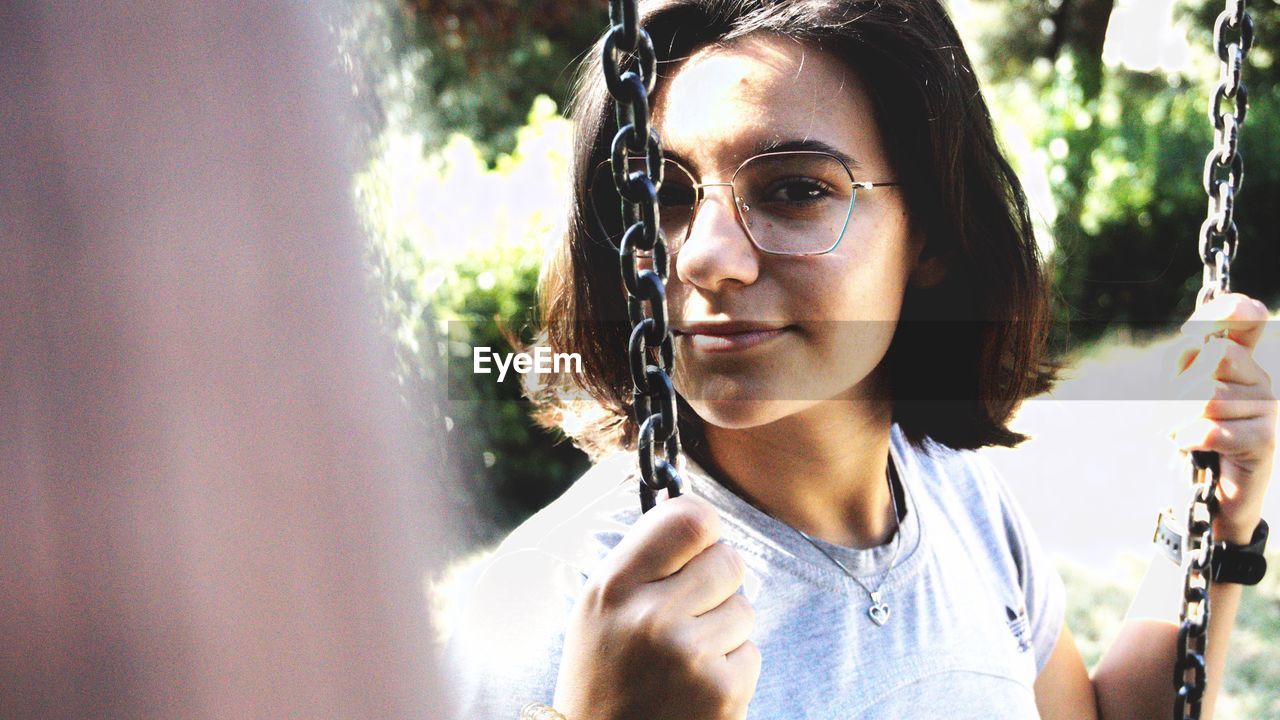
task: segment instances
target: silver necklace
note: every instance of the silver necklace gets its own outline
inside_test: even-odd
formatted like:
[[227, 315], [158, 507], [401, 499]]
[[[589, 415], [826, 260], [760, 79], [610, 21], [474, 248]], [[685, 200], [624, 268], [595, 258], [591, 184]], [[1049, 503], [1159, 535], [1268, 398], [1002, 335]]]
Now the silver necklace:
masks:
[[849, 571], [847, 567], [818, 544], [811, 536], [797, 528], [793, 528], [798, 534], [839, 567], [851, 579], [867, 592], [871, 603], [867, 610], [868, 617], [878, 626], [883, 626], [888, 620], [891, 614], [889, 605], [883, 601], [881, 591], [896, 563], [901, 547], [901, 522], [894, 485], [889, 471], [893, 461], [890, 456], [889, 464], [886, 468], [886, 478], [888, 483], [895, 520], [894, 537], [894, 550], [887, 568], [874, 589], [870, 588], [860, 579]]

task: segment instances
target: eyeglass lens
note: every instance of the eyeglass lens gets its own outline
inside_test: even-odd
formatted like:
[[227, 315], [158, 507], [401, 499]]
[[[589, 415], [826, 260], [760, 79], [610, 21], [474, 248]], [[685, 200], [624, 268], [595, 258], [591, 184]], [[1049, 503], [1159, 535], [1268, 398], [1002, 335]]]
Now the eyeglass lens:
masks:
[[[853, 179], [843, 163], [832, 156], [820, 153], [798, 152], [759, 155], [749, 160], [739, 168], [732, 181], [732, 189], [739, 216], [754, 243], [763, 251], [775, 253], [821, 253], [832, 249], [843, 235], [850, 217], [854, 200]], [[729, 187], [699, 187], [693, 177], [678, 163], [664, 160], [664, 179], [658, 194], [660, 222], [670, 252], [677, 252], [688, 236], [696, 213], [715, 191], [728, 193]], [[589, 191], [596, 234], [617, 248], [622, 234], [621, 199], [616, 190], [610, 165], [604, 162], [594, 174]], [[629, 171], [644, 171], [644, 158], [632, 158]]]

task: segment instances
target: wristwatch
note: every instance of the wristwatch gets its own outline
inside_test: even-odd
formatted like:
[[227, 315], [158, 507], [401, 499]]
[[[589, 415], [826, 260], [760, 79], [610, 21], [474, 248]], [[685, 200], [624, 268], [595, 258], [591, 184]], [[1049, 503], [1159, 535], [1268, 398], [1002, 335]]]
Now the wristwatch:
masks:
[[[1252, 536], [1250, 543], [1246, 545], [1233, 545], [1223, 541], [1215, 542], [1211, 557], [1211, 581], [1255, 586], [1265, 575], [1267, 564], [1263, 555], [1269, 530], [1266, 520], [1261, 519]], [[1182, 566], [1184, 530], [1176, 524], [1172, 509], [1160, 512], [1153, 541], [1175, 565]]]

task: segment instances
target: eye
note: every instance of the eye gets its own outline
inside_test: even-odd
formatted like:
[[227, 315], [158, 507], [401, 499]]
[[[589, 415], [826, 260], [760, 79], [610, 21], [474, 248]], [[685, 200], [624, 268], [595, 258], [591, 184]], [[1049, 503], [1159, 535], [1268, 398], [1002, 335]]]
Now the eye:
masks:
[[667, 208], [688, 207], [693, 205], [696, 197], [696, 192], [694, 188], [685, 183], [675, 180], [668, 179], [663, 182], [658, 193], [658, 199], [660, 206]]
[[795, 204], [802, 204], [815, 202], [830, 196], [833, 190], [828, 184], [812, 178], [796, 177], [774, 182], [762, 197], [763, 202], [773, 202]]

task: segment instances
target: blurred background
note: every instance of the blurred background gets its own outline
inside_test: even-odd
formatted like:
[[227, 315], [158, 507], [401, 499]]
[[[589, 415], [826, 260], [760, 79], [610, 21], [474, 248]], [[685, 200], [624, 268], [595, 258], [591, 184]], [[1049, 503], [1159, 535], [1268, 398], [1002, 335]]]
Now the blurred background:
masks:
[[[1191, 313], [1202, 274], [1195, 246], [1207, 203], [1200, 176], [1212, 139], [1206, 104], [1219, 70], [1211, 49], [1212, 23], [1223, 4], [1196, 0], [955, 0], [949, 5], [978, 70], [1003, 143], [1029, 194], [1056, 293], [1053, 348], [1072, 368], [1058, 392], [1025, 405], [1014, 426], [1033, 437], [1019, 449], [990, 452], [1062, 567], [1072, 603], [1069, 619], [1091, 664], [1116, 629], [1146, 562], [1157, 508], [1185, 503], [1186, 469], [1165, 438], [1178, 409], [1172, 401], [1124, 392], [1128, 384], [1167, 370], [1171, 333]], [[587, 468], [586, 457], [562, 439], [534, 427], [514, 377], [497, 384], [491, 375], [452, 380], [447, 397], [432, 401], [429, 389], [444, 384], [448, 359], [470, 357], [472, 346], [506, 347], [495, 319], [520, 331], [532, 317], [536, 279], [545, 247], [562, 232], [571, 128], [562, 115], [575, 62], [607, 26], [604, 0], [351, 0], [334, 26], [354, 93], [364, 101], [364, 166], [352, 180], [369, 244], [370, 281], [380, 296], [384, 329], [395, 339], [401, 396], [426, 434], [443, 439], [457, 480], [438, 507], [458, 520], [444, 552], [459, 563], [491, 548], [513, 527], [554, 498]], [[1280, 305], [1280, 84], [1280, 2], [1262, 0], [1249, 4], [1258, 31], [1245, 74], [1251, 104], [1242, 138], [1246, 176], [1236, 213], [1242, 241], [1232, 289]], [[1280, 648], [1280, 573], [1272, 572], [1263, 585], [1247, 593], [1220, 718], [1280, 717], [1280, 666], [1263, 660]], [[1280, 349], [1271, 328], [1257, 352], [1274, 377], [1280, 377]], [[1267, 515], [1280, 518], [1273, 491]]]

